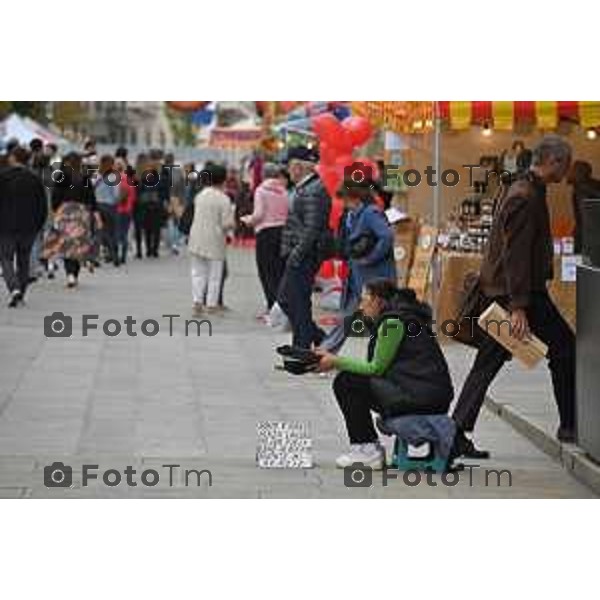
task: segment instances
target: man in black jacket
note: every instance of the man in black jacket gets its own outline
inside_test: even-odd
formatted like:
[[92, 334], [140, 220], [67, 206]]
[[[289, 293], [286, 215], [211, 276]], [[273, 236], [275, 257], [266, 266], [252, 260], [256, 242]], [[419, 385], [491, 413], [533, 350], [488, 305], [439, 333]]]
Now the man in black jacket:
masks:
[[[547, 282], [553, 278], [553, 245], [548, 207], [546, 201], [546, 184], [560, 182], [568, 172], [571, 159], [571, 147], [557, 135], [547, 135], [533, 151], [530, 172], [512, 185], [496, 214], [480, 272], [480, 285], [487, 305], [495, 300], [511, 312], [511, 334], [520, 340], [531, 332], [548, 345], [548, 360], [560, 422], [557, 437], [561, 442], [575, 442], [575, 337], [572, 331], [553, 303], [547, 291]], [[488, 388], [510, 355], [506, 349], [486, 334], [481, 340], [475, 361], [465, 382], [453, 414], [459, 432], [457, 436], [457, 454], [473, 458], [486, 458], [487, 453], [477, 450], [465, 434], [472, 432]]]
[[282, 236], [281, 254], [286, 264], [278, 295], [278, 303], [289, 318], [293, 334], [292, 345], [305, 348], [320, 344], [326, 334], [313, 322], [311, 296], [315, 277], [325, 256], [330, 237], [329, 220], [331, 208], [331, 200], [314, 168], [319, 156], [307, 148], [300, 147], [291, 149], [287, 159], [291, 179], [296, 185], [291, 199], [292, 205]]
[[29, 269], [31, 249], [36, 236], [42, 228], [47, 216], [47, 202], [45, 189], [40, 178], [27, 167], [28, 152], [19, 146], [11, 152], [8, 159], [8, 166], [0, 172], [0, 261], [4, 278], [10, 295], [9, 307], [15, 307], [22, 303], [29, 279]]

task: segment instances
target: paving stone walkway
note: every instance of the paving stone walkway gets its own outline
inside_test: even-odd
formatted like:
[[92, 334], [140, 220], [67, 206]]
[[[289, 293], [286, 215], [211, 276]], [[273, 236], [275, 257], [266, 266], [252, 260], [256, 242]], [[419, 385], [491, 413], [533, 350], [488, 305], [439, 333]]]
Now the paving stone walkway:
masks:
[[[212, 337], [204, 324], [198, 338], [192, 329], [186, 337], [184, 319], [191, 319], [188, 264], [185, 256], [138, 261], [118, 270], [104, 266], [95, 275], [83, 274], [78, 291], [65, 290], [62, 273], [55, 281], [43, 281], [33, 285], [25, 308], [16, 310], [0, 307], [0, 497], [128, 497], [343, 498], [594, 497], [590, 491], [491, 412], [484, 411], [477, 436], [495, 453], [485, 468], [512, 471], [512, 487], [504, 475], [499, 488], [493, 473], [485, 486], [485, 471], [475, 468], [471, 483], [467, 472], [462, 474], [457, 485], [427, 485], [426, 479], [413, 488], [401, 479], [382, 485], [381, 475], [375, 474], [370, 488], [346, 488], [342, 471], [334, 469], [333, 460], [346, 445], [343, 424], [331, 392], [331, 378], [314, 376], [295, 377], [274, 370], [274, 347], [289, 338], [262, 326], [253, 317], [261, 305], [252, 249], [233, 249], [230, 253], [230, 277], [226, 290], [227, 302], [233, 310], [224, 317], [212, 317]], [[310, 426], [316, 467], [305, 470], [256, 468], [257, 423], [263, 421], [303, 421]], [[73, 318], [72, 338], [47, 338], [44, 334], [44, 317], [59, 311]], [[73, 487], [49, 488], [44, 485], [44, 467], [59, 460], [72, 468]], [[106, 337], [101, 330], [102, 323], [110, 318], [124, 322], [127, 315], [136, 320], [137, 337], [127, 337], [125, 324], [119, 337]], [[530, 378], [522, 387], [510, 386], [511, 400], [525, 402], [540, 380]], [[458, 388], [464, 374], [465, 358], [449, 347], [448, 354]], [[101, 327], [82, 337], [82, 314], [96, 314]], [[140, 325], [147, 318], [159, 321], [162, 330], [154, 337], [142, 335]], [[98, 479], [81, 486], [83, 464], [98, 465]], [[119, 468], [122, 482], [113, 488], [102, 481], [102, 472]], [[141, 484], [141, 471], [156, 470], [161, 479], [155, 487]], [[206, 473], [200, 475], [200, 487], [196, 485], [197, 474], [191, 473], [185, 486], [185, 470], [211, 470], [212, 487]], [[125, 467], [135, 468], [137, 487], [126, 485]], [[363, 352], [361, 343], [350, 343], [347, 351]], [[166, 314], [174, 314], [172, 336]]]

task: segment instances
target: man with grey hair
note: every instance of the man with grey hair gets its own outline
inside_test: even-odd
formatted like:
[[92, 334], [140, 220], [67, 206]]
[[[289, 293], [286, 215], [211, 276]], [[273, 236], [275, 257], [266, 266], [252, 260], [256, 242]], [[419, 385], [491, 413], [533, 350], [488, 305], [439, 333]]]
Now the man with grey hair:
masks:
[[326, 334], [314, 321], [312, 315], [312, 289], [316, 275], [331, 246], [332, 233], [329, 228], [329, 219], [332, 201], [315, 169], [319, 157], [315, 151], [307, 147], [291, 148], [288, 154], [288, 170], [295, 187], [292, 197], [292, 205], [282, 234], [281, 255], [285, 262], [285, 268], [278, 292], [278, 302], [289, 319], [293, 334], [292, 345], [305, 349], [320, 345]]
[[[480, 291], [484, 300], [481, 304], [486, 307], [494, 300], [511, 312], [511, 333], [519, 340], [532, 332], [549, 346], [548, 359], [560, 422], [557, 437], [561, 442], [574, 442], [576, 437], [575, 428], [575, 336], [553, 303], [547, 291], [547, 282], [553, 279], [553, 243], [546, 197], [546, 184], [560, 182], [569, 170], [572, 152], [568, 143], [557, 135], [547, 135], [533, 149], [531, 169], [520, 179], [513, 183], [496, 214], [484, 256], [479, 278]], [[466, 434], [472, 432], [488, 389], [498, 372], [511, 355], [491, 337], [481, 334], [478, 338], [478, 354], [465, 382], [453, 414], [458, 430], [455, 447], [456, 454], [471, 458], [487, 458], [489, 453], [477, 450]]]

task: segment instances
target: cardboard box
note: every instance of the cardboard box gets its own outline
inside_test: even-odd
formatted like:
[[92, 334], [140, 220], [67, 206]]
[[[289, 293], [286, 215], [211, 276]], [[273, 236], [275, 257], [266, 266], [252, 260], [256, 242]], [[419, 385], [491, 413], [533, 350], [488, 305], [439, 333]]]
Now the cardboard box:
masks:
[[480, 316], [478, 322], [479, 327], [504, 347], [527, 368], [532, 368], [537, 365], [540, 360], [546, 356], [548, 348], [540, 339], [533, 335], [520, 341], [511, 335], [510, 318], [510, 313], [494, 301]]

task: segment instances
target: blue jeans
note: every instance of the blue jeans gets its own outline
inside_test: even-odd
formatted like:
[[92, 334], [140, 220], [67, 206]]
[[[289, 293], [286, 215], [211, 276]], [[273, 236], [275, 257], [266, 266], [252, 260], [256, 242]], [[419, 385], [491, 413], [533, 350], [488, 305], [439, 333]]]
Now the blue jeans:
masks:
[[178, 221], [175, 217], [171, 216], [168, 221], [167, 226], [167, 239], [168, 245], [171, 249], [179, 247], [181, 243], [182, 235], [178, 227]]
[[128, 236], [131, 220], [131, 216], [127, 214], [116, 214], [116, 240], [117, 256], [120, 263], [125, 263], [127, 258], [128, 248]]

